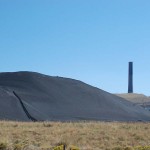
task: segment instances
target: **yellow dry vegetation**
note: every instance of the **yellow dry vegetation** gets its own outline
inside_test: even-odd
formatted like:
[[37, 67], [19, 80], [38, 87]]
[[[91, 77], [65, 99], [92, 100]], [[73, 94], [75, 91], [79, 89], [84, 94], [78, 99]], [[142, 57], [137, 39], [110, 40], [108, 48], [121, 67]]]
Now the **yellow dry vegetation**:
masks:
[[35, 123], [29, 122], [31, 123], [21, 122], [14, 122], [0, 121], [0, 150], [31, 150], [51, 150], [55, 147], [61, 145], [65, 145], [67, 150], [73, 145], [82, 150], [134, 150], [132, 149], [139, 150], [150, 150], [150, 123], [130, 123], [108, 122], [69, 122], [65, 123], [59, 122], [39, 122]]
[[57, 146], [52, 149], [54, 150], [65, 150], [65, 146], [63, 145], [59, 145], [61, 146]]

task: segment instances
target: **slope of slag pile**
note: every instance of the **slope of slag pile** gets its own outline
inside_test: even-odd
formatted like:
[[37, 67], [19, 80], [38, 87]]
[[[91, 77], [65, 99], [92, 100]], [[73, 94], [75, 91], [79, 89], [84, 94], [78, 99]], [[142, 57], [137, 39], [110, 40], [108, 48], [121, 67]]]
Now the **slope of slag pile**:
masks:
[[3, 120], [17, 120], [15, 121], [20, 120], [29, 121], [29, 119], [24, 112], [25, 111], [21, 108], [20, 103], [13, 94], [13, 93], [8, 91], [8, 90], [5, 89], [5, 87], [1, 87], [0, 90], [0, 119]]
[[106, 92], [97, 88], [91, 86], [80, 81], [66, 78], [58, 77], [53, 77], [31, 72], [18, 72], [14, 73], [0, 73], [0, 119], [15, 120], [26, 121], [31, 120], [35, 121], [36, 120], [40, 121], [44, 120], [63, 121], [91, 120], [114, 121], [139, 121], [137, 120], [150, 121], [150, 113], [139, 106], [135, 106], [130, 102], [124, 99]]

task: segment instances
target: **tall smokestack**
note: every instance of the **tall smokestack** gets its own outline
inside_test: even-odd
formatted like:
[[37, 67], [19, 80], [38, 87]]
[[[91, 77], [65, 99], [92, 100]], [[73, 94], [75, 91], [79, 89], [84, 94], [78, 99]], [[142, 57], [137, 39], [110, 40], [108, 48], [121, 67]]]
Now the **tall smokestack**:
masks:
[[128, 93], [133, 93], [133, 62], [129, 62], [129, 69], [128, 82]]

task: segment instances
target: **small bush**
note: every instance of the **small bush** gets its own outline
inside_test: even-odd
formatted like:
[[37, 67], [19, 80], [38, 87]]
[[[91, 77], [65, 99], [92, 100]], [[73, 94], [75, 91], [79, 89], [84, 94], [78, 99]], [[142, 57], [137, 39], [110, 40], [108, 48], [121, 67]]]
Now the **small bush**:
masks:
[[14, 150], [22, 150], [23, 148], [22, 144], [18, 144], [20, 143], [14, 145]]
[[51, 127], [54, 126], [50, 123], [48, 123], [44, 122], [43, 125], [45, 127]]
[[119, 147], [115, 147], [111, 150], [134, 150], [134, 148], [132, 147], [123, 147], [117, 146]]
[[135, 147], [134, 150], [150, 150], [150, 146], [145, 146], [141, 147], [143, 146], [137, 146], [139, 147]]
[[134, 148], [132, 147], [125, 147], [124, 150], [134, 150]]
[[123, 148], [119, 146], [115, 147], [111, 150], [123, 150]]
[[24, 149], [27, 145], [26, 141], [15, 141], [14, 146], [13, 145], [14, 149], [12, 150], [20, 150]]

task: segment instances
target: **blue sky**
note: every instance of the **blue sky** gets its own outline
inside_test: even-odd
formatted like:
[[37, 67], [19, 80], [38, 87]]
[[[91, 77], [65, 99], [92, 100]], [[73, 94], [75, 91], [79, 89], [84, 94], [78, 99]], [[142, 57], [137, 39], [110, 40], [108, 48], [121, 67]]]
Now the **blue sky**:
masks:
[[0, 72], [25, 71], [33, 71], [55, 76], [59, 76], [68, 77], [81, 80], [87, 83], [113, 93], [123, 93], [127, 92], [128, 62], [133, 60], [134, 64], [134, 92], [150, 95], [150, 71], [149, 67], [150, 61], [150, 9], [149, 10], [150, 0], [12, 0], [0, 0], [0, 51], [1, 55], [0, 60]]

